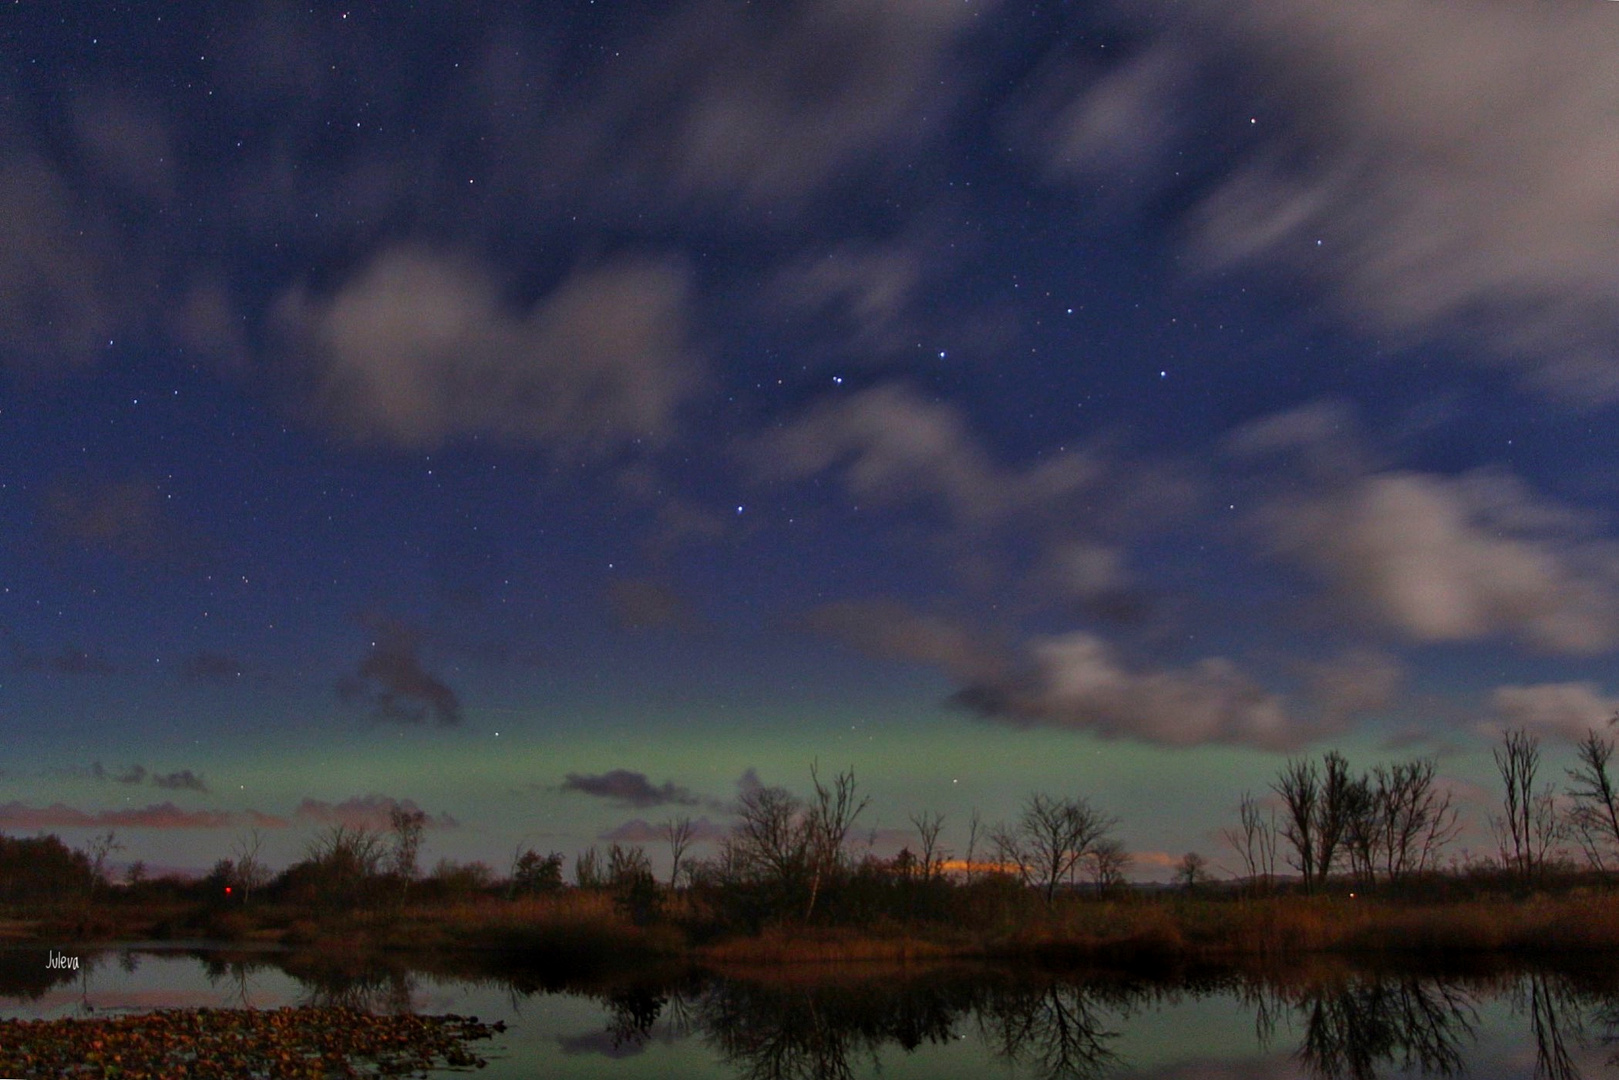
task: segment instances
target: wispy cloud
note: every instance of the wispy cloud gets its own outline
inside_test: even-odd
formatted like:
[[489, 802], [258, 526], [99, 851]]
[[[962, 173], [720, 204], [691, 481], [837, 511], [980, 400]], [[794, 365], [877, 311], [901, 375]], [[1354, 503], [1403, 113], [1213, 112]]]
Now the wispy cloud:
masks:
[[91, 764], [89, 775], [97, 780], [132, 786], [147, 784], [164, 790], [209, 793], [210, 789], [204, 778], [188, 768], [164, 773], [152, 773], [144, 766], [136, 762], [120, 773], [110, 772], [98, 761]]
[[419, 655], [420, 635], [406, 624], [384, 617], [368, 617], [366, 622], [373, 635], [368, 651], [358, 664], [354, 673], [339, 680], [336, 690], [343, 701], [366, 707], [373, 719], [395, 723], [421, 724], [430, 716], [442, 727], [458, 726], [463, 718], [460, 696], [441, 679], [427, 670]]
[[666, 583], [648, 579], [618, 579], [608, 583], [607, 592], [609, 607], [620, 627], [634, 631], [665, 629], [694, 629], [699, 623], [698, 616], [684, 595]]
[[1083, 179], [1102, 166], [1139, 171], [1142, 146], [1165, 152], [1178, 134], [1161, 118], [1192, 101], [1194, 68], [1210, 79], [1238, 70], [1255, 103], [1234, 161], [1191, 217], [1196, 248], [1211, 265], [1250, 262], [1284, 266], [1335, 299], [1341, 313], [1396, 341], [1457, 337], [1472, 347], [1459, 353], [1520, 368], [1537, 384], [1579, 405], [1611, 401], [1619, 394], [1619, 318], [1613, 250], [1619, 246], [1619, 192], [1609, 181], [1619, 160], [1619, 122], [1610, 105], [1619, 91], [1619, 29], [1605, 3], [1534, 6], [1491, 0], [1461, 6], [1428, 0], [1391, 0], [1371, 6], [1315, 0], [1204, 0], [1146, 6], [1163, 14], [1150, 45], [1107, 75], [1074, 78], [1039, 114], [1049, 174]]
[[105, 657], [81, 647], [72, 645], [63, 646], [58, 652], [47, 656], [24, 649], [13, 643], [14, 666], [20, 671], [70, 676], [103, 676], [117, 673], [117, 667]]

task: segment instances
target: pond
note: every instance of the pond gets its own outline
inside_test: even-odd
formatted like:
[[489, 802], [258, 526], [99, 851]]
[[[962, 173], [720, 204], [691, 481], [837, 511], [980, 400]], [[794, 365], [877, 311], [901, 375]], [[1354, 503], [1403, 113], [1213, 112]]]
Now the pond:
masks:
[[274, 1009], [292, 1005], [347, 1006], [378, 1013], [456, 1014], [505, 1023], [505, 1030], [471, 1048], [488, 1061], [481, 1077], [903, 1078], [1212, 1077], [1619, 1077], [1619, 976], [1608, 963], [1580, 971], [1490, 965], [1420, 972], [1325, 962], [1259, 971], [1183, 972], [1155, 977], [983, 967], [818, 967], [723, 975], [693, 970], [643, 971], [630, 978], [573, 978], [468, 959], [451, 965], [409, 966], [396, 959], [221, 948], [198, 944], [83, 950], [0, 949], [0, 1016], [23, 1018], [100, 1017], [178, 1007]]

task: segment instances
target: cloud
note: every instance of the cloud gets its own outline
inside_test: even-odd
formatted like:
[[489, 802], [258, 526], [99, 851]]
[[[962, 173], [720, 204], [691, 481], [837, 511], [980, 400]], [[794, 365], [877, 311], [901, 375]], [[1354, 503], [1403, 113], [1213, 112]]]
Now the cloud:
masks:
[[163, 774], [149, 772], [145, 766], [137, 763], [132, 765], [122, 773], [114, 774], [105, 769], [101, 762], [97, 761], [90, 766], [89, 775], [96, 780], [134, 786], [148, 783], [152, 786], [171, 791], [184, 790], [206, 793], [211, 791], [205, 780], [190, 769], [182, 769]]
[[1123, 613], [1134, 611], [1139, 605], [1132, 595], [1133, 578], [1126, 564], [1124, 553], [1119, 547], [1087, 540], [1055, 542], [1046, 553], [1039, 577], [1044, 585], [1053, 588], [1061, 595], [1073, 598], [1099, 610]]
[[[299, 822], [323, 825], [336, 825], [374, 830], [387, 830], [390, 826], [390, 815], [396, 809], [411, 813], [419, 812], [421, 808], [411, 799], [401, 800], [374, 793], [361, 797], [353, 797], [336, 804], [310, 798], [302, 799], [292, 816]], [[436, 816], [427, 814], [424, 824], [430, 828], [458, 828], [461, 824], [445, 811]]]
[[[909, 312], [923, 280], [923, 258], [904, 243], [877, 244], [846, 242], [807, 251], [781, 267], [763, 289], [764, 302], [795, 320], [792, 332], [796, 340], [813, 342], [831, 336], [841, 354], [851, 347], [862, 354], [890, 352], [905, 346], [914, 325]], [[929, 267], [938, 270], [936, 258]]]
[[1396, 700], [1405, 676], [1404, 667], [1398, 660], [1384, 652], [1368, 649], [1348, 649], [1329, 660], [1303, 664], [1308, 696], [1318, 712], [1324, 727], [1338, 729], [1351, 720], [1389, 707]]
[[0, 155], [0, 338], [5, 342], [0, 354], [8, 365], [34, 371], [87, 367], [103, 354], [131, 315], [117, 285], [117, 255], [53, 164], [37, 154], [14, 151]]
[[442, 727], [458, 726], [462, 719], [461, 701], [455, 691], [424, 667], [418, 655], [418, 634], [402, 624], [385, 618], [367, 619], [373, 636], [369, 651], [360, 661], [354, 674], [338, 680], [337, 691], [342, 701], [367, 707], [374, 719], [396, 723], [420, 724], [430, 716]]
[[152, 785], [166, 790], [185, 790], [206, 793], [210, 791], [204, 779], [187, 768], [164, 774], [151, 776]]
[[275, 315], [283, 337], [315, 371], [318, 407], [337, 428], [360, 440], [428, 448], [465, 435], [487, 435], [510, 443], [547, 445], [566, 452], [593, 456], [637, 442], [661, 446], [673, 436], [676, 411], [698, 381], [698, 367], [685, 342], [689, 285], [687, 272], [677, 263], [648, 257], [628, 257], [575, 271], [527, 309], [509, 300], [486, 268], [465, 255], [398, 245], [381, 251], [331, 296], [317, 298], [301, 285], [282, 296]]
[[123, 773], [114, 775], [106, 771], [98, 760], [92, 764], [91, 775], [98, 780], [109, 780], [113, 782], [128, 785], [138, 785], [144, 783], [147, 776], [147, 771], [144, 766], [137, 763], [132, 765]]
[[670, 194], [746, 210], [790, 208], [820, 189], [906, 155], [949, 111], [956, 80], [947, 64], [956, 39], [983, 13], [979, 6], [941, 4], [928, 0], [818, 0], [775, 5], [768, 11], [709, 0], [700, 0], [657, 22], [580, 93], [554, 102], [555, 125], [544, 166], [564, 162], [573, 176], [593, 178], [596, 186], [656, 206]]
[[621, 628], [634, 631], [658, 629], [691, 629], [697, 625], [698, 620], [688, 601], [671, 586], [649, 579], [616, 579], [608, 584], [607, 597], [613, 616]]
[[1547, 651], [1594, 654], [1613, 646], [1619, 626], [1618, 564], [1611, 546], [1582, 538], [1581, 515], [1534, 497], [1515, 477], [1487, 470], [1456, 477], [1397, 471], [1374, 474], [1313, 495], [1277, 495], [1257, 517], [1275, 551], [1318, 572], [1349, 605], [1416, 642], [1462, 641], [1509, 633]]
[[1110, 738], [1134, 738], [1175, 747], [1213, 742], [1245, 744], [1275, 749], [1295, 747], [1314, 732], [1289, 714], [1282, 699], [1266, 691], [1225, 658], [1206, 658], [1188, 667], [1136, 670], [1127, 667], [1104, 640], [1088, 632], [1078, 631], [1063, 635], [1035, 639], [1028, 645], [1029, 669], [1010, 681], [967, 686], [957, 699], [987, 716], [1018, 724], [1065, 727], [1091, 731]]
[[699, 805], [704, 801], [687, 789], [668, 781], [656, 787], [651, 784], [645, 774], [623, 769], [615, 769], [599, 775], [568, 773], [561, 787], [562, 791], [573, 791], [610, 800], [619, 805], [640, 808], [667, 805]]
[[1188, 91], [1193, 66], [1170, 45], [1143, 51], [1115, 67], [1103, 70], [1060, 56], [1049, 57], [1033, 75], [1031, 94], [1017, 107], [1010, 133], [1038, 163], [1047, 181], [1090, 181], [1093, 185], [1098, 174], [1141, 173], [1156, 162], [1178, 133], [1183, 110], [1178, 105]]
[[1063, 500], [1099, 482], [1101, 463], [1076, 452], [1060, 453], [1022, 472], [999, 468], [982, 449], [955, 407], [925, 399], [904, 385], [885, 384], [818, 404], [778, 432], [752, 445], [758, 475], [796, 481], [840, 466], [851, 493], [860, 500], [893, 504], [931, 499], [941, 506], [955, 524], [989, 523], [1013, 513]]
[[[1525, 5], [1501, 0], [1456, 5], [1436, 0], [1393, 0], [1368, 6], [1313, 0], [1204, 0], [1198, 4], [1152, 5], [1172, 14], [1153, 47], [1111, 77], [1090, 82], [1048, 128], [1054, 169], [1060, 165], [1077, 128], [1082, 148], [1117, 146], [1118, 118], [1149, 113], [1163, 97], [1153, 70], [1194, 58], [1212, 79], [1236, 76], [1254, 95], [1250, 142], [1193, 217], [1196, 245], [1211, 265], [1250, 260], [1281, 265], [1323, 283], [1347, 317], [1394, 341], [1460, 335], [1492, 362], [1519, 365], [1538, 384], [1586, 406], [1619, 398], [1619, 266], [1611, 256], [1619, 246], [1619, 116], [1611, 106], [1619, 94], [1619, 27], [1606, 4]], [[1072, 123], [1095, 115], [1106, 123]]]
[[173, 192], [176, 157], [167, 125], [161, 115], [133, 99], [121, 95], [100, 94], [82, 97], [74, 103], [71, 113], [75, 133], [89, 160], [100, 174], [124, 189], [159, 201]]
[[1233, 430], [1223, 441], [1223, 449], [1241, 462], [1280, 458], [1302, 467], [1301, 471], [1317, 481], [1361, 477], [1374, 470], [1363, 440], [1361, 426], [1352, 404], [1338, 399], [1324, 399], [1250, 421]]
[[189, 680], [201, 682], [229, 682], [241, 678], [244, 673], [241, 663], [227, 654], [202, 650], [186, 658], [182, 666], [182, 675]]
[[1307, 723], [1289, 715], [1282, 699], [1265, 691], [1227, 659], [1210, 657], [1184, 669], [1130, 670], [1104, 640], [1087, 632], [1033, 638], [1015, 649], [987, 641], [953, 620], [916, 612], [895, 601], [842, 601], [813, 608], [801, 621], [805, 628], [835, 638], [873, 657], [929, 664], [945, 672], [960, 685], [953, 700], [988, 717], [1023, 725], [1047, 725], [1090, 730], [1109, 737], [1128, 737], [1175, 746], [1225, 741], [1285, 749], [1335, 726], [1339, 716]]
[[941, 616], [919, 613], [900, 602], [888, 600], [846, 600], [821, 605], [808, 611], [799, 622], [805, 629], [834, 639], [875, 658], [921, 663], [936, 666], [964, 683], [997, 682], [1006, 676], [1011, 663], [1005, 653], [956, 622]]
[[58, 538], [86, 548], [104, 550], [137, 561], [147, 561], [175, 547], [174, 531], [163, 509], [163, 501], [156, 485], [143, 480], [109, 481], [85, 480], [60, 480], [51, 484], [45, 492], [43, 511], [44, 521]]
[[93, 654], [78, 646], [65, 646], [55, 654], [48, 657], [30, 652], [13, 643], [14, 662], [17, 669], [21, 671], [72, 676], [95, 675], [110, 675], [117, 672], [117, 667], [100, 654]]
[[1506, 728], [1519, 727], [1559, 735], [1573, 741], [1583, 738], [1589, 729], [1605, 729], [1609, 719], [1619, 713], [1619, 698], [1607, 697], [1593, 682], [1569, 682], [1520, 686], [1512, 685], [1496, 687], [1489, 698], [1494, 722], [1485, 726], [1486, 733], [1493, 735]]
[[19, 829], [90, 828], [214, 829], [249, 826], [280, 829], [288, 824], [285, 820], [255, 811], [182, 810], [170, 802], [135, 808], [89, 812], [57, 803], [38, 809], [15, 801], [0, 806], [0, 828]]

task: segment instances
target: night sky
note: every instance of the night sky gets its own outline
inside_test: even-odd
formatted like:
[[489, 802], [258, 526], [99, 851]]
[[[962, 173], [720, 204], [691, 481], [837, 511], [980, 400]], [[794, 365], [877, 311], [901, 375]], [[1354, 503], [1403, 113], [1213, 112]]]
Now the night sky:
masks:
[[807, 784], [850, 766], [871, 796], [858, 847], [893, 854], [913, 812], [940, 811], [958, 855], [974, 807], [992, 824], [1036, 791], [1083, 795], [1114, 815], [1145, 879], [1193, 848], [1233, 868], [1218, 838], [1244, 790], [1263, 791], [1287, 755], [1341, 747], [1357, 768], [1424, 753], [1466, 805], [1472, 851], [1489, 851], [1490, 743], [1509, 724], [1540, 732], [1555, 782], [1575, 737], [1619, 708], [1619, 19], [1604, 2], [1202, 0], [1019, 4], [953, 0], [462, 3], [9, 5], [0, 17], [0, 830], [82, 841], [109, 828], [150, 866], [204, 869], [254, 826], [279, 867], [328, 824], [377, 822], [401, 802], [431, 815], [424, 861], [484, 859], [503, 871], [519, 843], [563, 852], [628, 839], [664, 860], [655, 826], [680, 813], [722, 829], [741, 786]]

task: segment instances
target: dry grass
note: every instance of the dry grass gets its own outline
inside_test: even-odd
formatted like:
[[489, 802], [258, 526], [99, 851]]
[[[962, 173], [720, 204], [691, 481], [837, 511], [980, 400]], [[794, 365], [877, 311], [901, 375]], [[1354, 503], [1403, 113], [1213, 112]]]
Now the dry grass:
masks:
[[962, 954], [966, 950], [935, 939], [924, 939], [896, 930], [885, 933], [879, 930], [849, 928], [845, 929], [785, 928], [768, 928], [754, 937], [727, 939], [701, 948], [698, 954], [707, 962], [726, 965], [768, 965], [931, 961]]
[[179, 914], [174, 904], [89, 909], [32, 924], [14, 919], [0, 925], [0, 936], [124, 940], [148, 936], [159, 917], [181, 934], [350, 949], [385, 948], [419, 952], [493, 950], [582, 967], [633, 963], [656, 957], [686, 957], [717, 965], [911, 964], [953, 958], [1026, 956], [1128, 963], [1187, 960], [1226, 961], [1338, 954], [1488, 954], [1530, 950], [1619, 954], [1619, 892], [1585, 890], [1519, 899], [1504, 896], [1414, 903], [1342, 896], [1237, 898], [1226, 894], [1060, 898], [1049, 907], [1031, 895], [1014, 894], [963, 911], [949, 921], [880, 922], [831, 928], [773, 927], [753, 936], [723, 935], [694, 946], [682, 928], [705, 923], [686, 897], [671, 901], [668, 921], [640, 928], [625, 919], [606, 892], [571, 890], [516, 900], [491, 897], [324, 915], [278, 905]]
[[1344, 897], [1282, 897], [1236, 900], [1160, 899], [1061, 906], [990, 944], [990, 952], [1084, 954], [1102, 956], [1217, 958], [1294, 956], [1315, 953], [1485, 953], [1524, 950], [1619, 951], [1619, 893], [1530, 898], [1526, 900], [1493, 899], [1421, 904], [1402, 904]]

